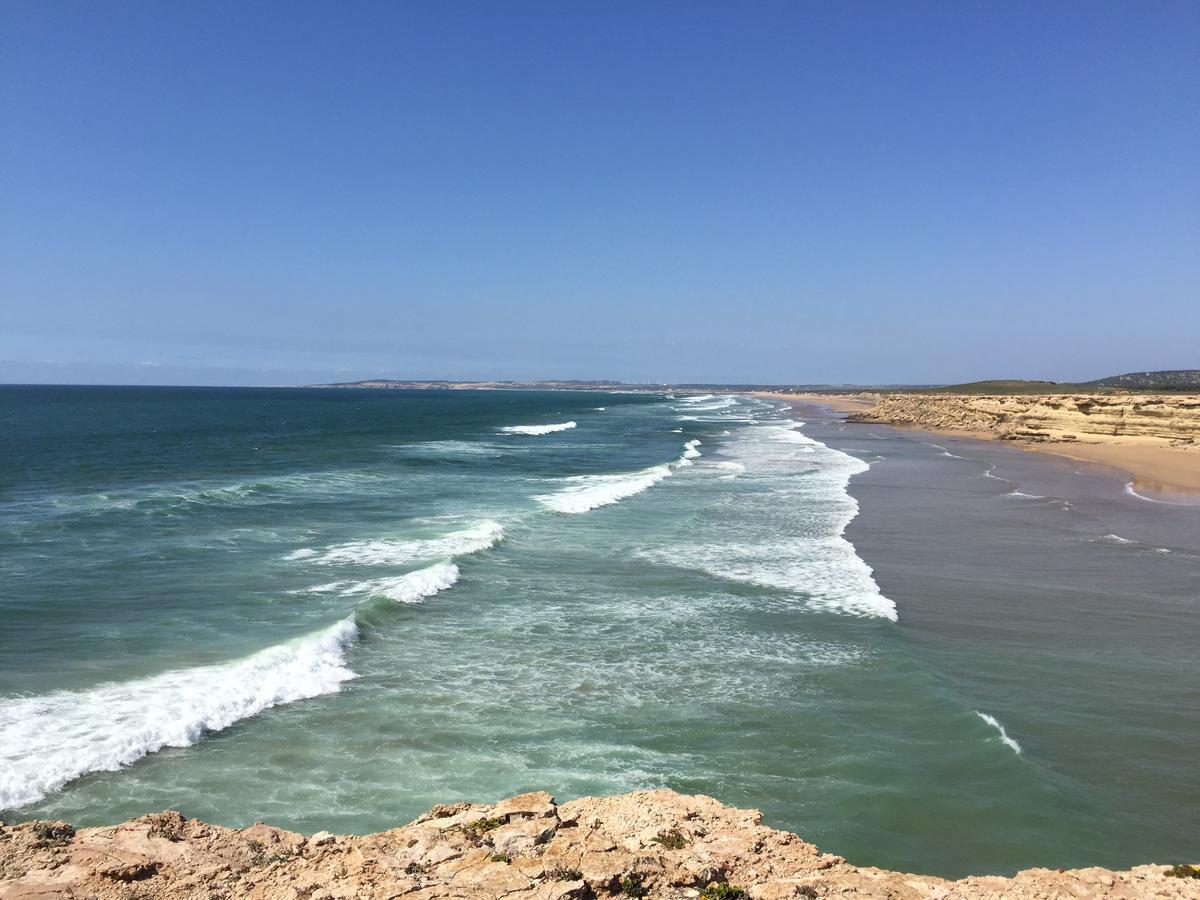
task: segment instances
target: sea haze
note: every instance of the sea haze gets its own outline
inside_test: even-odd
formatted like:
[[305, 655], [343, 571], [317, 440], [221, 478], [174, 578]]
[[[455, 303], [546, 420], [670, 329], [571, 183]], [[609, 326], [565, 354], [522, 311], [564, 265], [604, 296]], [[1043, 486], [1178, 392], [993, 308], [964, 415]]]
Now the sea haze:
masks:
[[391, 827], [440, 802], [546, 789], [562, 798], [662, 785], [764, 810], [769, 821], [860, 863], [943, 873], [1006, 872], [1032, 865], [1124, 864], [1194, 855], [1192, 812], [1200, 802], [1191, 752], [1200, 738], [1195, 618], [1200, 552], [1197, 510], [1146, 505], [1109, 477], [990, 445], [930, 441], [769, 399], [612, 393], [0, 387], [0, 805], [5, 818], [60, 817], [87, 826], [172, 807], [215, 822], [363, 832]]

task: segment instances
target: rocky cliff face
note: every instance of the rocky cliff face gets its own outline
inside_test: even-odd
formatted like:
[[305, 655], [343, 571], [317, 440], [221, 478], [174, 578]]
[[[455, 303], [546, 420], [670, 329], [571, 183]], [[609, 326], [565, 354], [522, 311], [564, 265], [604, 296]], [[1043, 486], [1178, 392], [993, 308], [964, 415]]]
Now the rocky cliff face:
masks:
[[1200, 395], [1118, 395], [1090, 394], [1011, 396], [915, 394], [891, 394], [880, 397], [869, 410], [850, 416], [853, 421], [869, 421], [923, 428], [990, 432], [1005, 440], [1108, 442], [1116, 440], [1147, 441], [1165, 446], [1200, 447]]
[[1200, 871], [1185, 866], [1169, 876], [1164, 866], [1144, 866], [1120, 873], [1097, 868], [1070, 871], [1030, 870], [1011, 878], [975, 877], [954, 882], [853, 866], [790, 834], [764, 827], [758, 812], [728, 808], [709, 798], [660, 790], [558, 804], [546, 793], [531, 793], [496, 803], [440, 805], [405, 827], [362, 837], [340, 837], [321, 832], [309, 837], [260, 824], [240, 830], [211, 826], [168, 811], [110, 827], [73, 830], [68, 824], [40, 822], [0, 827], [0, 897], [6, 900], [175, 898], [297, 900], [416, 898], [693, 898], [715, 900], [856, 896], [894, 900], [1000, 897], [1027, 898], [1200, 898]]

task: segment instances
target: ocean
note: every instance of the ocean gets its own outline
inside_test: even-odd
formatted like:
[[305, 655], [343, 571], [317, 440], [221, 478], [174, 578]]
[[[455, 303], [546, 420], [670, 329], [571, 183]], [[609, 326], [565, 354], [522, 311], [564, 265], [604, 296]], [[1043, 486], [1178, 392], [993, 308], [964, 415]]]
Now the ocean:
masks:
[[364, 833], [399, 825], [438, 803], [547, 789], [560, 799], [662, 786], [764, 810], [765, 818], [859, 864], [951, 875], [1012, 872], [1022, 867], [1167, 862], [1200, 857], [1200, 653], [1200, 509], [1140, 498], [1110, 472], [1006, 447], [851, 424], [826, 410], [727, 395], [284, 389], [0, 387], [0, 807], [2, 818], [65, 818], [77, 826], [107, 823], [170, 807], [216, 823]]

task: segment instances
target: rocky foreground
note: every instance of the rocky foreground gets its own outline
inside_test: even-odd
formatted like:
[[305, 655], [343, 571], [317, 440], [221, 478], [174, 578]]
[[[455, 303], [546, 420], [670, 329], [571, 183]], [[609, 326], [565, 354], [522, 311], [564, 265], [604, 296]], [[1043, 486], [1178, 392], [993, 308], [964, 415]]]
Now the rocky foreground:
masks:
[[492, 804], [461, 803], [437, 807], [404, 827], [366, 836], [303, 835], [260, 824], [238, 830], [209, 825], [169, 811], [109, 827], [74, 830], [66, 823], [34, 822], [0, 827], [0, 898], [7, 900], [42, 898], [207, 898], [280, 898], [306, 900], [412, 898], [694, 898], [720, 900], [857, 896], [898, 900], [910, 898], [1200, 898], [1200, 869], [1150, 865], [1119, 872], [1096, 868], [1067, 871], [1032, 869], [1010, 878], [974, 877], [953, 882], [850, 865], [789, 833], [763, 827], [759, 812], [725, 807], [712, 798], [660, 790], [558, 804], [546, 793], [530, 793]]
[[1200, 448], [1200, 395], [1096, 394], [1028, 395], [968, 395], [920, 393], [873, 396], [873, 405], [850, 416], [855, 421], [876, 422], [935, 430], [957, 430], [990, 434], [1001, 439], [1040, 442], [1102, 443], [1117, 440], [1143, 442], [1171, 448]]

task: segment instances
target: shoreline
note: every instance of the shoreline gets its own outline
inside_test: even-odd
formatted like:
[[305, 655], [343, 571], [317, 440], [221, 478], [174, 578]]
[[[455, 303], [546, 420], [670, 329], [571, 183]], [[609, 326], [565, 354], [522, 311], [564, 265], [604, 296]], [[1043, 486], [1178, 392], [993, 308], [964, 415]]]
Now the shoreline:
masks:
[[136, 896], [150, 900], [198, 896], [268, 900], [347, 897], [486, 898], [524, 896], [546, 900], [608, 896], [734, 900], [831, 897], [850, 893], [866, 898], [928, 900], [950, 895], [965, 900], [1010, 896], [1119, 896], [1130, 900], [1193, 897], [1200, 868], [1156, 864], [1115, 871], [1103, 868], [1023, 870], [1012, 876], [982, 875], [953, 880], [852, 865], [789, 832], [764, 827], [759, 811], [729, 807], [712, 798], [660, 789], [557, 803], [548, 792], [527, 793], [492, 804], [462, 802], [438, 806], [403, 827], [361, 836], [318, 833], [308, 836], [259, 823], [240, 830], [210, 825], [169, 810], [110, 826], [76, 830], [67, 823], [42, 821], [0, 826], [0, 898], [44, 899], [83, 896]]
[[[1019, 437], [1007, 437], [989, 429], [937, 427], [925, 424], [889, 421], [882, 418], [872, 420], [899, 430], [1004, 443], [1024, 451], [1053, 455], [1124, 473], [1131, 489], [1141, 494], [1152, 494], [1155, 501], [1200, 506], [1200, 450], [1176, 448], [1144, 439], [1117, 437], [1111, 440], [1064, 441], [1027, 439]], [[822, 405], [835, 411], [853, 414], [869, 412], [883, 395], [789, 394], [757, 392], [753, 396]]]

